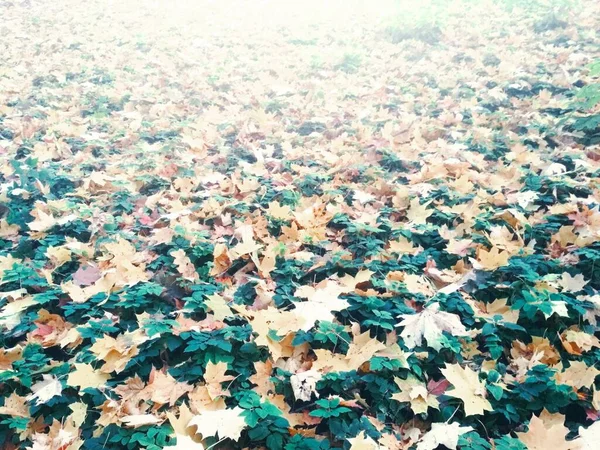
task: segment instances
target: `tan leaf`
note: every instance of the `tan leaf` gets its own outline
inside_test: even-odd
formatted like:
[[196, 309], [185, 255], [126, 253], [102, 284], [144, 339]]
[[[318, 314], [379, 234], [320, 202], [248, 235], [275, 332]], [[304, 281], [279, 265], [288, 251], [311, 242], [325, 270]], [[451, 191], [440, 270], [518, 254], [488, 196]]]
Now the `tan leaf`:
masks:
[[439, 403], [436, 396], [428, 392], [426, 384], [410, 374], [406, 381], [395, 376], [394, 380], [400, 391], [399, 393], [394, 393], [391, 398], [394, 400], [405, 403], [409, 403], [414, 414], [426, 414], [429, 407], [439, 409]]
[[230, 394], [228, 390], [222, 388], [222, 383], [234, 380], [236, 377], [229, 375], [225, 375], [225, 373], [228, 369], [227, 363], [223, 362], [219, 362], [216, 364], [208, 361], [206, 368], [203, 378], [204, 378], [209, 395], [213, 401], [216, 397], [223, 396], [229, 396]]
[[151, 414], [134, 414], [130, 415], [122, 416], [121, 420], [125, 425], [129, 427], [136, 428], [141, 426], [158, 424], [162, 422], [161, 419]]
[[273, 369], [273, 364], [271, 360], [267, 360], [266, 362], [255, 362], [254, 365], [255, 370], [255, 374], [249, 377], [249, 381], [256, 385], [257, 385], [253, 390], [262, 396], [267, 396], [271, 392], [275, 391], [274, 385], [270, 379], [271, 374]]
[[149, 382], [144, 391], [149, 396], [150, 400], [156, 404], [161, 405], [168, 404], [172, 407], [180, 397], [186, 393], [191, 391], [194, 387], [184, 382], [179, 382], [172, 377], [169, 373], [165, 373], [154, 368], [153, 368], [149, 377]]
[[526, 445], [528, 450], [572, 450], [579, 449], [581, 443], [577, 441], [566, 441], [566, 437], [570, 430], [562, 424], [555, 421], [544, 421], [542, 417], [533, 416], [530, 421], [527, 432], [516, 432], [518, 438]]
[[313, 369], [308, 371], [300, 372], [295, 374], [290, 377], [290, 383], [296, 400], [310, 401], [313, 394], [319, 398], [319, 394], [316, 389], [316, 384], [321, 378], [321, 374]]
[[581, 444], [580, 450], [598, 450], [598, 444], [600, 441], [600, 422], [597, 421], [587, 428], [579, 427], [580, 442]]
[[292, 213], [290, 207], [286, 205], [282, 206], [279, 202], [271, 201], [268, 205], [269, 206], [265, 211], [268, 215], [276, 219], [283, 220], [288, 220], [292, 219]]
[[5, 415], [9, 415], [15, 417], [20, 417], [27, 418], [31, 417], [29, 410], [29, 407], [26, 402], [27, 398], [19, 396], [14, 391], [6, 398], [4, 402], [4, 406], [0, 406], [0, 414]]
[[596, 376], [600, 374], [600, 370], [593, 366], [587, 366], [585, 362], [581, 361], [571, 361], [569, 367], [555, 374], [555, 378], [558, 383], [565, 384], [572, 386], [578, 389], [585, 387], [588, 388], [594, 383]]
[[590, 351], [594, 348], [600, 348], [600, 340], [595, 335], [581, 331], [575, 326], [573, 326], [563, 332], [560, 337], [563, 346], [568, 353], [576, 355], [580, 355], [584, 352]]
[[189, 281], [195, 281], [199, 280], [199, 276], [195, 269], [195, 268], [190, 259], [182, 248], [178, 250], [172, 251], [171, 250], [170, 255], [174, 258], [174, 262], [177, 267], [178, 272], [182, 275], [183, 278]]

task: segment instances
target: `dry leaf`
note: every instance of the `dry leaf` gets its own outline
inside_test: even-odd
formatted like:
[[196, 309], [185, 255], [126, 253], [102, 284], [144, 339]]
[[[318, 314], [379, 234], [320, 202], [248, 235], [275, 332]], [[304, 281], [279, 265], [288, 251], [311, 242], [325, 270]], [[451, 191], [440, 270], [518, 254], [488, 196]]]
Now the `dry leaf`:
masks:
[[242, 415], [244, 410], [238, 407], [233, 407], [235, 408], [216, 411], [203, 411], [198, 415], [194, 416], [190, 421], [188, 426], [197, 426], [197, 433], [201, 434], [204, 438], [213, 436], [221, 438], [228, 438], [237, 441], [240, 437], [242, 432], [247, 426]]
[[411, 349], [417, 346], [421, 346], [424, 338], [428, 345], [438, 351], [442, 348], [441, 340], [443, 336], [442, 332], [445, 331], [454, 336], [465, 336], [468, 334], [458, 315], [446, 312], [439, 311], [439, 303], [433, 303], [417, 314], [403, 315], [399, 316], [403, 319], [397, 326], [405, 327], [400, 335], [404, 340], [404, 344]]
[[440, 446], [444, 446], [451, 450], [455, 450], [457, 447], [459, 437], [464, 434], [473, 430], [473, 428], [468, 426], [462, 427], [456, 422], [451, 424], [445, 423], [433, 423], [430, 431], [425, 434], [417, 444], [417, 450], [435, 450]]
[[52, 375], [44, 374], [42, 376], [43, 380], [32, 385], [31, 389], [33, 393], [27, 397], [27, 401], [35, 400], [37, 406], [48, 402], [52, 398], [61, 395], [62, 389], [62, 385], [58, 379]]
[[486, 392], [485, 383], [480, 381], [476, 372], [472, 371], [468, 366], [463, 369], [459, 364], [447, 365], [441, 371], [445, 378], [454, 386], [453, 390], [446, 391], [445, 394], [462, 400], [464, 404], [465, 416], [482, 414], [486, 411], [492, 411], [493, 409], [486, 397]]

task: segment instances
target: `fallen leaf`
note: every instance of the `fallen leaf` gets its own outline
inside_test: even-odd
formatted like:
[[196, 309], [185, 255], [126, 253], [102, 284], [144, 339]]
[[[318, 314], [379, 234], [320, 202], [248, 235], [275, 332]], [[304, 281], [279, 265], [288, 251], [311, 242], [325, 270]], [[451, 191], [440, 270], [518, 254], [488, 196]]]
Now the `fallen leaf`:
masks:
[[445, 331], [454, 336], [465, 336], [468, 334], [458, 315], [442, 311], [439, 311], [439, 303], [432, 303], [420, 312], [415, 314], [400, 315], [403, 320], [396, 326], [404, 327], [400, 335], [404, 340], [404, 344], [410, 349], [422, 345], [424, 338], [428, 345], [438, 351], [442, 348], [441, 340], [443, 336], [442, 332]]
[[473, 428], [469, 426], [462, 427], [458, 423], [454, 422], [455, 423], [433, 423], [430, 431], [427, 432], [420, 440], [417, 445], [417, 450], [435, 450], [440, 446], [444, 446], [451, 450], [455, 450], [458, 444], [458, 440], [461, 435], [473, 430]]
[[31, 389], [33, 393], [27, 397], [28, 401], [36, 400], [36, 405], [44, 404], [54, 397], [61, 395], [62, 389], [62, 385], [58, 379], [52, 375], [44, 374], [42, 376], [43, 380], [32, 385]]
[[477, 374], [467, 366], [464, 368], [457, 364], [447, 365], [441, 371], [444, 376], [454, 387], [454, 389], [446, 391], [445, 394], [462, 400], [464, 404], [465, 416], [484, 414], [485, 411], [492, 411], [493, 409], [490, 403], [486, 398], [486, 390], [485, 383], [480, 381]]
[[247, 426], [242, 414], [244, 410], [238, 407], [233, 407], [235, 408], [216, 411], [203, 411], [198, 415], [194, 416], [190, 421], [188, 426], [197, 426], [197, 433], [201, 434], [204, 438], [213, 436], [221, 438], [228, 438], [237, 441], [240, 437], [242, 432]]

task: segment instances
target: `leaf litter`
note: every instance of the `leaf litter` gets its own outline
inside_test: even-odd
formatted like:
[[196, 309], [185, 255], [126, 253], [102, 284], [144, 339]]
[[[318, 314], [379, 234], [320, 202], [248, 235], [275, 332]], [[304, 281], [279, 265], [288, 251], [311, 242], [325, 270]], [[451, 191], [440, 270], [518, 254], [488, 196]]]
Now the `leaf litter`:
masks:
[[0, 5], [2, 44], [0, 71], [0, 406], [0, 443], [6, 449], [322, 449], [591, 449], [597, 446], [600, 418], [599, 373], [600, 260], [598, 35], [600, 11], [598, 2], [501, 0], [437, 2], [419, 10], [397, 1], [374, 5], [309, 2], [291, 7], [285, 2], [90, 2], [8, 1]]

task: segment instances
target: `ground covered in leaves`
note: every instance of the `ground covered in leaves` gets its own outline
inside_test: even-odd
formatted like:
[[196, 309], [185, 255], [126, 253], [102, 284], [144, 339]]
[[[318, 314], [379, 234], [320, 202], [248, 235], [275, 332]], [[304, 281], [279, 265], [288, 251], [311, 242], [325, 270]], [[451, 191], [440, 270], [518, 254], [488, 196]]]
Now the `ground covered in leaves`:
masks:
[[62, 450], [89, 449], [355, 449], [591, 450], [600, 442], [600, 345], [597, 318], [600, 313], [599, 114], [592, 66], [600, 48], [600, 12], [596, 1], [566, 2], [504, 1], [435, 2], [430, 11], [387, 13], [374, 2], [370, 10], [360, 2], [289, 4], [285, 2], [9, 1], [0, 3], [0, 340], [0, 440], [3, 449]]

